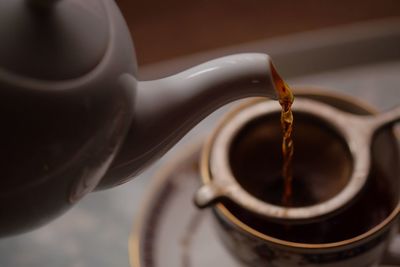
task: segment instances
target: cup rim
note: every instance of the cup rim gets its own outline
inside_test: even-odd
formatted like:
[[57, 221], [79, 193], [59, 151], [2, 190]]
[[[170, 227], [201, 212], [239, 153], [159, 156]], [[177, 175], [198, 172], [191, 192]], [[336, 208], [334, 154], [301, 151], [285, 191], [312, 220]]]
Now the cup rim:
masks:
[[[250, 226], [244, 223], [228, 210], [223, 203], [217, 203], [214, 208], [238, 228], [259, 238], [266, 241], [284, 246], [299, 248], [314, 249], [331, 248], [348, 245], [372, 236], [385, 229], [400, 213], [400, 199], [396, 206], [390, 214], [380, 223], [366, 232], [354, 237], [336, 242], [310, 244], [312, 243], [302, 243], [289, 241], [273, 237], [256, 230]], [[265, 99], [258, 97], [244, 103], [232, 110], [217, 127], [205, 143], [202, 150], [200, 158], [200, 168], [201, 178], [204, 184], [210, 184], [212, 179], [209, 168], [209, 161], [211, 153], [211, 148], [217, 134], [224, 125], [226, 121], [228, 121], [239, 113], [244, 108]], [[350, 102], [364, 109], [372, 114], [378, 113], [375, 109], [363, 101], [335, 92], [328, 92], [314, 88], [294, 88], [294, 93], [299, 96], [305, 96], [310, 95], [335, 98], [346, 102]]]

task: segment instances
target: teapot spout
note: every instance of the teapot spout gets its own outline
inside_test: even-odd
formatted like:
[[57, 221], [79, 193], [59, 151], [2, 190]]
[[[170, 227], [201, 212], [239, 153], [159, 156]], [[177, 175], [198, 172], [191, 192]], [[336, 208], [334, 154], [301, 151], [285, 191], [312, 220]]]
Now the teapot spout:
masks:
[[152, 81], [139, 81], [127, 74], [120, 78], [124, 86], [136, 88], [134, 119], [125, 141], [106, 175], [100, 183], [99, 188], [104, 188], [123, 183], [128, 180], [166, 152], [194, 126], [205, 117], [221, 106], [238, 99], [254, 96], [264, 96], [275, 100], [277, 96], [271, 72], [272, 64], [268, 54], [248, 53], [228, 56], [210, 61], [169, 77]]

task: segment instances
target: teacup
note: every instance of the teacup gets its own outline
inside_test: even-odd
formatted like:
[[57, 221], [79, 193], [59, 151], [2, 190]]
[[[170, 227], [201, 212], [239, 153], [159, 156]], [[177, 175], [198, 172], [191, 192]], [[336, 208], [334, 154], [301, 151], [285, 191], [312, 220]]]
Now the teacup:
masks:
[[[366, 185], [358, 195], [343, 207], [319, 218], [296, 220], [278, 218], [266, 218], [252, 212], [245, 202], [238, 204], [228, 198], [221, 198], [213, 208], [217, 229], [222, 241], [234, 256], [250, 266], [374, 266], [380, 262], [391, 240], [398, 230], [397, 223], [400, 216], [400, 172], [398, 143], [392, 130], [385, 130], [376, 134], [372, 146], [372, 165]], [[281, 136], [279, 113], [254, 114], [245, 111], [256, 105], [262, 105], [264, 100], [258, 99], [244, 104], [227, 116], [211, 137], [205, 146], [201, 161], [202, 176], [204, 184], [211, 184], [216, 172], [221, 175], [217, 159], [212, 157], [215, 151], [223, 151], [229, 160], [229, 170], [243, 190], [260, 200], [276, 206], [280, 205], [283, 184], [280, 180], [281, 156], [280, 148]], [[334, 197], [348, 185], [348, 176], [351, 171], [352, 165], [349, 149], [339, 135], [323, 122], [307, 115], [297, 114], [294, 105], [295, 126], [294, 130], [295, 154], [294, 161], [293, 206], [299, 207], [322, 203]], [[353, 99], [339, 95], [307, 90], [295, 92], [297, 99], [306, 98], [317, 100], [354, 114], [373, 114], [372, 109]], [[231, 127], [235, 117], [247, 115], [245, 124], [231, 136], [227, 136], [230, 142], [218, 142], [218, 137], [225, 127]]]

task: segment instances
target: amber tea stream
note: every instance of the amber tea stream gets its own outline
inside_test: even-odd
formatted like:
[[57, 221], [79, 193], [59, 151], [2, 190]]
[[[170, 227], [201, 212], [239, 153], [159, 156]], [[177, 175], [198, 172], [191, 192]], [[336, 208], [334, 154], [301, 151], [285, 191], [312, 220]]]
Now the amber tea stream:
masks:
[[271, 64], [271, 69], [272, 75], [278, 95], [279, 102], [282, 108], [281, 115], [281, 126], [283, 134], [282, 143], [282, 153], [283, 161], [282, 172], [282, 176], [284, 180], [284, 191], [282, 201], [283, 206], [291, 206], [292, 192], [292, 182], [293, 178], [292, 167], [293, 151], [294, 151], [292, 135], [293, 129], [293, 116], [292, 112], [291, 107], [293, 103], [294, 99], [293, 93], [289, 87], [277, 72], [275, 68]]

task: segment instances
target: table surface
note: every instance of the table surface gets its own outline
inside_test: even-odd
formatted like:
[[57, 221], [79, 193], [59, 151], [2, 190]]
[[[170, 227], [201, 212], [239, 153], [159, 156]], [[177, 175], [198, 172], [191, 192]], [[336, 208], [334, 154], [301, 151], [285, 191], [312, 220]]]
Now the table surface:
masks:
[[[37, 230], [21, 235], [0, 240], [0, 266], [5, 267], [27, 266], [34, 267], [56, 266], [61, 267], [77, 267], [102, 266], [125, 267], [129, 266], [128, 247], [128, 241], [133, 220], [139, 209], [141, 201], [149, 186], [151, 178], [159, 167], [165, 163], [172, 157], [184, 146], [202, 138], [206, 133], [210, 132], [220, 117], [230, 107], [224, 107], [213, 114], [197, 126], [157, 163], [132, 181], [122, 186], [105, 191], [90, 194], [73, 208], [65, 214], [48, 225]], [[298, 76], [288, 81], [291, 86], [310, 86], [343, 92], [361, 99], [375, 106], [381, 111], [400, 104], [400, 60], [395, 59], [390, 61], [372, 62], [367, 64], [350, 66], [330, 71], [328, 70], [307, 75]]]

